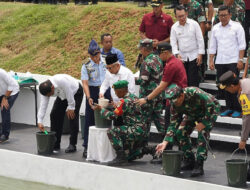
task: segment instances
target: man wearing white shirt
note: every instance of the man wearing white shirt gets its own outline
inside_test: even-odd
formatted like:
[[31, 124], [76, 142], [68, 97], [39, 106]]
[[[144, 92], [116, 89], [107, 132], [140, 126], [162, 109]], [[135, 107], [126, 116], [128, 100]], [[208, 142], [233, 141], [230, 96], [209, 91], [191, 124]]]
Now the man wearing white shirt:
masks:
[[180, 6], [182, 5], [176, 7], [174, 12], [178, 21], [173, 25], [171, 30], [170, 41], [172, 48], [173, 54], [184, 62], [184, 65], [186, 70], [188, 82], [188, 86], [194, 86], [198, 87], [199, 83], [199, 77], [198, 70], [202, 62], [202, 56], [205, 52], [204, 45], [204, 40], [202, 34], [201, 28], [197, 22], [191, 19], [187, 18], [187, 12], [184, 6]]
[[76, 151], [77, 137], [79, 130], [79, 110], [82, 102], [83, 94], [83, 89], [81, 85], [78, 80], [66, 74], [58, 74], [53, 76], [48, 80], [44, 82], [39, 85], [39, 90], [42, 95], [41, 100], [40, 106], [38, 114], [38, 126], [41, 131], [44, 131], [44, 127], [42, 123], [45, 115], [49, 100], [51, 96], [57, 97], [54, 103], [52, 110], [50, 114], [51, 127], [51, 131], [56, 131], [56, 142], [54, 148], [55, 152], [60, 150], [61, 135], [62, 135], [64, 117], [65, 115], [65, 110], [68, 118], [70, 122], [70, 142], [68, 147], [65, 151], [65, 153], [70, 153]]
[[[132, 94], [135, 94], [135, 82], [134, 77], [132, 71], [125, 67], [119, 63], [118, 58], [116, 54], [110, 54], [105, 58], [107, 66], [106, 67], [109, 72], [106, 72], [104, 81], [103, 82], [100, 88], [100, 90], [99, 97], [102, 98], [104, 97], [104, 94], [110, 87], [111, 91], [111, 96], [115, 105], [116, 104], [120, 101], [118, 100], [120, 100], [116, 95], [113, 88], [112, 87], [114, 83], [120, 80], [126, 80], [129, 82], [128, 87], [128, 92]], [[120, 126], [123, 124], [121, 116], [120, 118], [119, 116], [117, 120], [114, 120], [114, 126]]]
[[[220, 22], [213, 27], [210, 42], [210, 47], [209, 51], [210, 57], [210, 61], [209, 66], [212, 71], [216, 68], [217, 72], [217, 80], [224, 73], [230, 70], [239, 76], [239, 72], [243, 67], [243, 62], [244, 52], [246, 47], [245, 36], [244, 30], [240, 23], [231, 20], [231, 15], [229, 7], [223, 5], [219, 7], [219, 18]], [[237, 94], [231, 94], [225, 91], [226, 106], [227, 108], [225, 112], [221, 113], [221, 116], [226, 116], [232, 114], [232, 117], [239, 117], [241, 114], [241, 107], [239, 103], [237, 98]], [[214, 57], [217, 52], [215, 64], [214, 63]]]
[[0, 69], [0, 94], [1, 110], [2, 124], [2, 128], [0, 132], [0, 143], [1, 143], [8, 140], [9, 138], [10, 131], [11, 125], [11, 121], [10, 110], [12, 107], [18, 95], [19, 91], [19, 86], [16, 80], [9, 74], [4, 70], [2, 69]]
[[116, 95], [113, 88], [112, 87], [114, 83], [120, 80], [126, 80], [129, 82], [128, 86], [128, 90], [131, 94], [135, 94], [135, 84], [134, 77], [132, 71], [120, 64], [119, 62], [116, 54], [110, 54], [106, 58], [105, 57], [107, 66], [106, 67], [109, 72], [106, 72], [105, 78], [100, 88], [100, 92], [99, 96], [100, 98], [104, 97], [104, 94], [109, 87], [111, 88], [111, 96], [113, 100], [114, 104], [115, 103], [119, 102], [119, 98]]

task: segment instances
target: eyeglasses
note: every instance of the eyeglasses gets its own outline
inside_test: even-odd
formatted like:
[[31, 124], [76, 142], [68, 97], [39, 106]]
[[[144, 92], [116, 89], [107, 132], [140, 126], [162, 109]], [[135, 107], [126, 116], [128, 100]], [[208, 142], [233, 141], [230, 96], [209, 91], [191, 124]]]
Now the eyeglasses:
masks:
[[229, 16], [228, 15], [230, 14], [222, 14], [218, 16], [222, 18], [223, 17]]

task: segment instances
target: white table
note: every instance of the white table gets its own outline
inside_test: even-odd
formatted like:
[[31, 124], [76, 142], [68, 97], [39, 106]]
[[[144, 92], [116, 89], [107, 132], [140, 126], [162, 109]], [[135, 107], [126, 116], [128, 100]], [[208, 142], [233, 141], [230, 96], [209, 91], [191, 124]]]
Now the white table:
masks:
[[107, 134], [108, 128], [96, 128], [95, 126], [91, 126], [89, 129], [88, 147], [87, 154], [87, 160], [90, 161], [108, 162], [113, 160], [116, 156], [115, 150], [113, 148], [108, 138]]

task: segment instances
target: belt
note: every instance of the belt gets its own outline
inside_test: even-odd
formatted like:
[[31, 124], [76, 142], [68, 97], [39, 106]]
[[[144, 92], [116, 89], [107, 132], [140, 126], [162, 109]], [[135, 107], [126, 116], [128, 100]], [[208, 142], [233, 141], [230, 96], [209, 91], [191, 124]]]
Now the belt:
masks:
[[89, 86], [89, 88], [100, 88], [102, 86]]

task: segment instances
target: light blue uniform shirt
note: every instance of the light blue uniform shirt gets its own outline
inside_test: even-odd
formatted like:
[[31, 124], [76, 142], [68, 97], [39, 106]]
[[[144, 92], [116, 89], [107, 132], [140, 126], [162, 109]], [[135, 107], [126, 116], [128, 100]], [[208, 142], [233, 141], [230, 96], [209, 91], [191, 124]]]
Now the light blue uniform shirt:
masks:
[[91, 86], [101, 86], [101, 85], [104, 80], [106, 72], [106, 66], [101, 60], [99, 64], [94, 63], [91, 59], [88, 60], [90, 61], [85, 64], [83, 64], [81, 71], [81, 80], [88, 80], [88, 85]]
[[105, 59], [106, 56], [110, 54], [116, 54], [119, 62], [121, 65], [126, 66], [124, 56], [123, 54], [120, 50], [113, 47], [112, 47], [110, 51], [107, 53], [104, 52], [103, 48], [101, 48], [101, 54], [104, 59]]

